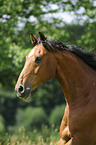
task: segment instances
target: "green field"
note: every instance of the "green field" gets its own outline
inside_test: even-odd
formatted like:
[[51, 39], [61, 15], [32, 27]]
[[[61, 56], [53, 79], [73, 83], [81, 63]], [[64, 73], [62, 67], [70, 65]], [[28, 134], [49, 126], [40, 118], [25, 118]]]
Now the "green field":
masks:
[[58, 129], [54, 127], [54, 124], [51, 129], [47, 128], [49, 127], [47, 126], [42, 125], [42, 127], [41, 131], [39, 131], [35, 129], [31, 131], [26, 131], [24, 127], [22, 126], [19, 128], [17, 132], [13, 133], [1, 133], [0, 136], [0, 145], [53, 145], [57, 144], [58, 141], [60, 136], [59, 135], [59, 131]]

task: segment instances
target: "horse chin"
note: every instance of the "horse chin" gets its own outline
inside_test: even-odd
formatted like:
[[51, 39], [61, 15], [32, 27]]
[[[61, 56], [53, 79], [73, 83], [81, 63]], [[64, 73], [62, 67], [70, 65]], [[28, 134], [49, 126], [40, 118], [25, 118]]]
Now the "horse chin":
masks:
[[26, 92], [24, 92], [21, 96], [18, 92], [17, 95], [17, 97], [23, 100], [25, 100], [31, 96], [31, 91], [30, 90], [26, 90]]

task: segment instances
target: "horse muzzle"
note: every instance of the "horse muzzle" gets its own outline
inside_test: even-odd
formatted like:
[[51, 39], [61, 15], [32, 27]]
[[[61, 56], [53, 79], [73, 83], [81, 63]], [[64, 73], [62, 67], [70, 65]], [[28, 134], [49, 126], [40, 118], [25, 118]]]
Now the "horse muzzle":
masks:
[[25, 89], [24, 85], [20, 85], [19, 87], [15, 87], [15, 89], [17, 92], [17, 97], [20, 97], [22, 99], [26, 99], [28, 96], [29, 98], [29, 96], [31, 92], [31, 88], [30, 87], [26, 87]]

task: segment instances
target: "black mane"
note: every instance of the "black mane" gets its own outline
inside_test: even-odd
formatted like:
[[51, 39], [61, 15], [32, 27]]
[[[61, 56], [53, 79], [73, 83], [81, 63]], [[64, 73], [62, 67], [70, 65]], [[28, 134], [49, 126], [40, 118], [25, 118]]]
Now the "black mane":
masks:
[[57, 50], [64, 51], [62, 50], [68, 51], [74, 54], [84, 61], [87, 65], [88, 65], [93, 69], [96, 71], [96, 53], [89, 52], [85, 52], [85, 51], [79, 48], [75, 45], [66, 45], [65, 43], [58, 41], [52, 41], [48, 40], [46, 41], [39, 41], [39, 43], [41, 43], [47, 50], [51, 52], [55, 52]]

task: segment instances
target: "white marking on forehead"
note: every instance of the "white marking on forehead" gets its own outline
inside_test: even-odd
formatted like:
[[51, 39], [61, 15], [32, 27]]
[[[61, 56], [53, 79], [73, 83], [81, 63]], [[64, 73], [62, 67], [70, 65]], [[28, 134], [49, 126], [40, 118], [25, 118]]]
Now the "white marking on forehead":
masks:
[[28, 58], [34, 54], [35, 50], [36, 49], [32, 49], [28, 56]]

